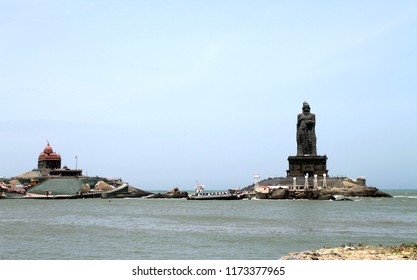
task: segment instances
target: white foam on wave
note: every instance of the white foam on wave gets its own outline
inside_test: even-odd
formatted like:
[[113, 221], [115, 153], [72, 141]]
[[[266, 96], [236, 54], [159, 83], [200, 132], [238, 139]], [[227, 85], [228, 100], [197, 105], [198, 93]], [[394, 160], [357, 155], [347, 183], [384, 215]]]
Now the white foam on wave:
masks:
[[401, 195], [397, 196], [392, 196], [395, 198], [404, 198], [417, 199], [417, 196], [410, 196], [404, 195]]

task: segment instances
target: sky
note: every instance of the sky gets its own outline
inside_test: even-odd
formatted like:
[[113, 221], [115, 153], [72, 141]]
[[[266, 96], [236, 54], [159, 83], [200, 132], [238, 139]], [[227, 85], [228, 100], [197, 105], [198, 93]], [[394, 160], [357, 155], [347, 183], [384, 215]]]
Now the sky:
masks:
[[1, 113], [0, 176], [12, 177], [37, 167], [37, 158], [48, 142], [61, 157], [63, 166], [82, 168], [85, 175], [121, 178], [138, 188], [146, 190], [192, 189], [196, 182], [206, 185], [206, 190], [245, 187], [253, 183], [255, 173], [264, 178], [287, 175], [288, 157], [296, 154], [296, 118], [306, 100], [316, 116], [317, 152], [321, 155], [328, 155], [329, 176], [366, 177], [368, 185], [380, 188], [416, 188], [417, 148], [416, 110], [417, 100], [417, 1], [227, 1], [135, 1], [77, 0], [67, 1], [45, 0], [2, 0], [0, 4], [0, 81]]

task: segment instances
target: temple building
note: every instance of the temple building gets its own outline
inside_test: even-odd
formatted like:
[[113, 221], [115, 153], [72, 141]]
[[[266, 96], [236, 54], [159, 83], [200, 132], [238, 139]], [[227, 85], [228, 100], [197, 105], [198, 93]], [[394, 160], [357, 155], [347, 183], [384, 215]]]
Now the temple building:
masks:
[[61, 156], [55, 152], [54, 152], [48, 141], [46, 148], [45, 146], [43, 152], [41, 152], [38, 158], [38, 168], [44, 176], [48, 175], [49, 171], [52, 170], [61, 168]]
[[55, 152], [54, 152], [48, 141], [46, 148], [45, 146], [44, 150], [40, 154], [38, 158], [38, 169], [42, 176], [82, 176], [82, 170], [76, 169], [70, 169], [65, 166], [61, 169], [61, 156]]

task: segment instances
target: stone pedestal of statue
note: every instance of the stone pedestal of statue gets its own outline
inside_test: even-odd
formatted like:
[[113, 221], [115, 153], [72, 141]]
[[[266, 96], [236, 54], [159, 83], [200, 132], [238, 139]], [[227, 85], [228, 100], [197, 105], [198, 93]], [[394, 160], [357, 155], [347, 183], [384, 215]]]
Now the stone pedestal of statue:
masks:
[[289, 168], [287, 171], [287, 177], [298, 177], [308, 175], [312, 177], [316, 174], [319, 176], [323, 176], [323, 174], [328, 175], [327, 164], [327, 155], [322, 156], [318, 155], [317, 156], [307, 155], [302, 156], [288, 156]]

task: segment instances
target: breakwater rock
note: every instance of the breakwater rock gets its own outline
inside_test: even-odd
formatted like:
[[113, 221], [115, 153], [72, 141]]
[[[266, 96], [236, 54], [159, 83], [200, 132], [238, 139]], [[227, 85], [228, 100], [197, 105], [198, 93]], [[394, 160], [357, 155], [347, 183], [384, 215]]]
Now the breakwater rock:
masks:
[[129, 195], [124, 196], [127, 197], [142, 197], [147, 196], [151, 194], [151, 192], [145, 191], [141, 189], [136, 188], [130, 185], [129, 184], [128, 189]]
[[[120, 192], [118, 193], [110, 194], [111, 190], [106, 191], [108, 192], [107, 195], [101, 195], [102, 198], [138, 198], [145, 197], [151, 194], [151, 192], [145, 191], [141, 189], [139, 189], [130, 185], [128, 185], [126, 190], [128, 191], [126, 192]], [[104, 184], [98, 184], [100, 185], [95, 187], [100, 188], [98, 189], [103, 188], [105, 189], [109, 187]]]
[[182, 192], [177, 188], [175, 188], [165, 193], [153, 193], [145, 197], [148, 198], [187, 198], [188, 196], [188, 192]]

